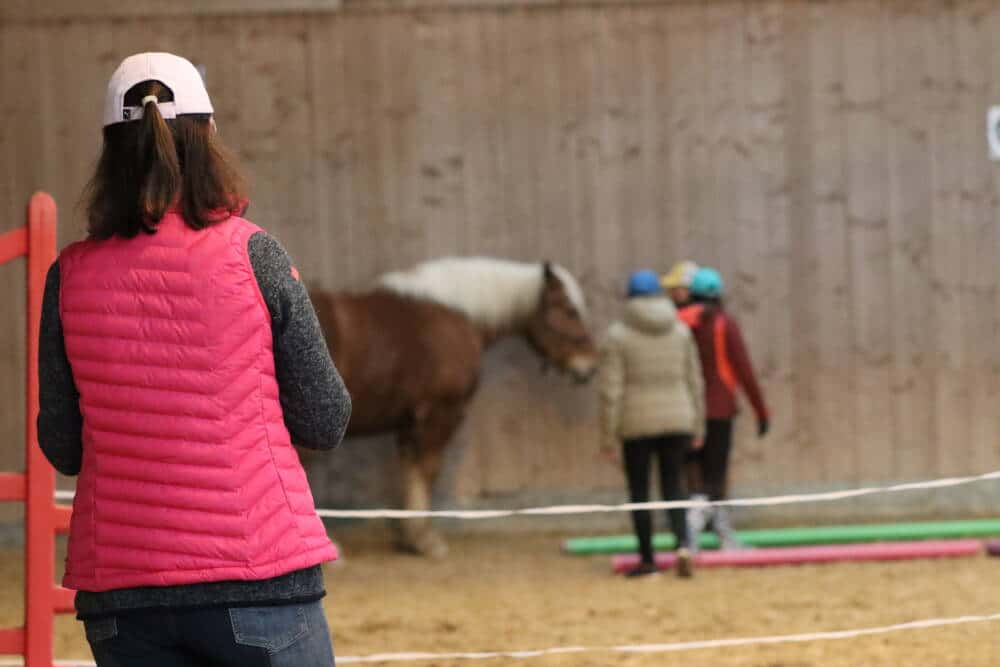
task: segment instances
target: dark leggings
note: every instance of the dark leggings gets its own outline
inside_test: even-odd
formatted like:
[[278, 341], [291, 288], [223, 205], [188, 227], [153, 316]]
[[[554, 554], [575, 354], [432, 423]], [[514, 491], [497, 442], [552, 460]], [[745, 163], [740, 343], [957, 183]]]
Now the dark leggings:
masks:
[[[684, 460], [691, 443], [691, 435], [665, 435], [645, 438], [629, 439], [624, 442], [624, 460], [631, 501], [640, 503], [649, 501], [650, 469], [654, 455], [658, 460], [660, 476], [661, 494], [665, 500], [680, 500], [684, 498], [682, 476]], [[632, 511], [634, 528], [639, 544], [641, 558], [644, 563], [653, 563], [652, 524], [651, 511]], [[667, 511], [672, 531], [676, 539], [678, 547], [687, 546], [686, 510], [675, 509]]]
[[706, 425], [706, 433], [704, 445], [701, 449], [690, 454], [687, 460], [694, 465], [696, 474], [689, 477], [692, 493], [702, 493], [708, 496], [710, 500], [723, 500], [726, 496], [729, 459], [732, 443], [733, 419], [709, 419]]

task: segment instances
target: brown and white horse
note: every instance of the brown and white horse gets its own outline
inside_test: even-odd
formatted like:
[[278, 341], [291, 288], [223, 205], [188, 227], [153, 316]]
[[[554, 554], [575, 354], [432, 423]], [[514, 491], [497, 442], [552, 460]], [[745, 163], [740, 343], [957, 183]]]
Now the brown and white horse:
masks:
[[[522, 263], [483, 258], [451, 258], [423, 263], [410, 270], [384, 275], [372, 291], [355, 294], [314, 291], [312, 296], [332, 356], [352, 396], [353, 410], [348, 436], [396, 432], [404, 479], [403, 505], [407, 509], [430, 510], [431, 489], [440, 472], [444, 449], [460, 424], [467, 404], [477, 388], [483, 352], [493, 342], [505, 336], [523, 336], [545, 361], [582, 382], [589, 380], [597, 365], [595, 345], [585, 323], [585, 302], [579, 284], [565, 268], [547, 263]], [[438, 558], [448, 552], [444, 542], [427, 520], [415, 519], [402, 522], [401, 547]]]

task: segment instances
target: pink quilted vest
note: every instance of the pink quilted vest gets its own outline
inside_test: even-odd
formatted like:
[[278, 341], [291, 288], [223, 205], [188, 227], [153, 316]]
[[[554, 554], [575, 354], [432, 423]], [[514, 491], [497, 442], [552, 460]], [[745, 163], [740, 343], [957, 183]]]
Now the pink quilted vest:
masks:
[[175, 211], [161, 221], [157, 233], [128, 240], [84, 241], [70, 246], [60, 255], [61, 285], [60, 311], [68, 357], [79, 393], [83, 418], [83, 460], [74, 501], [64, 586], [95, 592], [128, 587], [177, 585], [227, 580], [262, 580], [335, 559], [337, 554], [315, 512], [311, 491], [283, 420], [275, 374], [269, 314], [249, 263], [247, 241], [260, 228], [236, 216], [203, 231], [191, 231]]

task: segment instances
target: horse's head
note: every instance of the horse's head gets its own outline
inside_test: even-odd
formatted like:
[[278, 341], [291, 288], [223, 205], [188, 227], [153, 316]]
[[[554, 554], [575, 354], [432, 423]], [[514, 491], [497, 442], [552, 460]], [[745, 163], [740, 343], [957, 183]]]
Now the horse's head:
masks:
[[587, 382], [593, 375], [597, 366], [597, 353], [595, 344], [586, 325], [582, 292], [575, 280], [565, 269], [546, 262], [544, 266], [544, 277], [541, 295], [537, 306], [528, 323], [526, 333], [528, 340], [544, 359], [561, 370], [568, 372], [579, 382]]

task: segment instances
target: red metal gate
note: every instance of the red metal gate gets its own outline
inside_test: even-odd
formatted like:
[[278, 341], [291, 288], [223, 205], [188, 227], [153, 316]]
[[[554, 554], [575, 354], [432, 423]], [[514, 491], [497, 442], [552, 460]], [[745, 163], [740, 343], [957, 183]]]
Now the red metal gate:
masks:
[[37, 444], [38, 386], [38, 334], [46, 274], [56, 255], [57, 210], [51, 195], [39, 192], [33, 195], [28, 205], [26, 225], [0, 236], [0, 265], [25, 255], [27, 259], [27, 315], [26, 450], [26, 473], [0, 473], [0, 501], [25, 501], [25, 626], [0, 630], [0, 654], [19, 654], [24, 656], [26, 667], [50, 667], [53, 663], [53, 635], [54, 613], [71, 613], [73, 609], [72, 592], [55, 584], [55, 533], [68, 531], [70, 508], [56, 505], [54, 499], [55, 478], [53, 470]]

